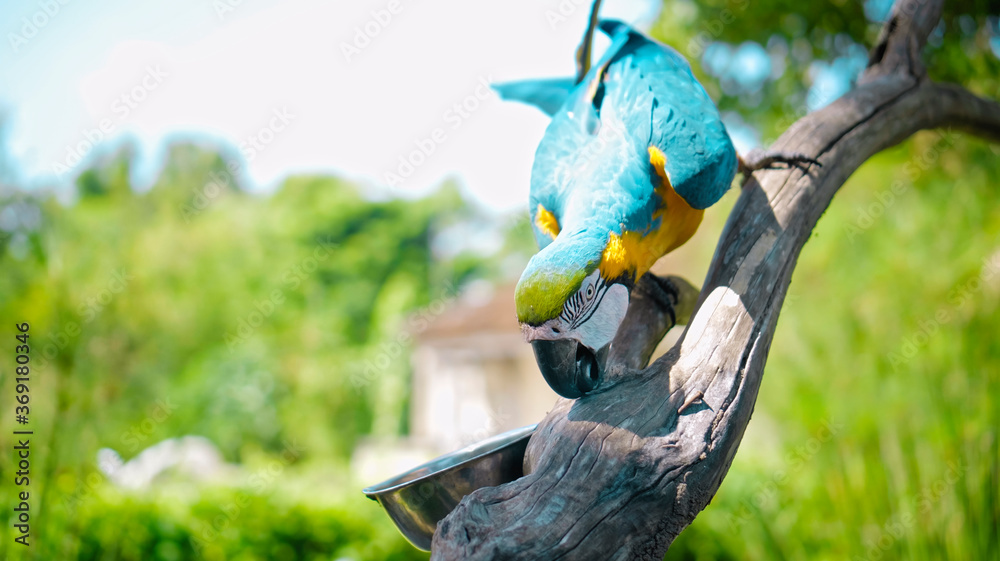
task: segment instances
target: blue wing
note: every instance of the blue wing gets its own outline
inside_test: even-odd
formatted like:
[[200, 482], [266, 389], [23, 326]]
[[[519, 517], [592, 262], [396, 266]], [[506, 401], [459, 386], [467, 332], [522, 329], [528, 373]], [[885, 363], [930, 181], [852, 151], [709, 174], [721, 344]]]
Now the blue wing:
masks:
[[[624, 228], [641, 231], [648, 229], [657, 201], [652, 192], [658, 182], [649, 163], [648, 147], [656, 146], [667, 156], [666, 170], [676, 191], [694, 208], [705, 208], [715, 203], [730, 186], [736, 172], [736, 154], [715, 105], [693, 75], [687, 61], [673, 49], [650, 40], [621, 22], [602, 21], [599, 27], [613, 39], [609, 49], [567, 97], [560, 109], [556, 112], [535, 155], [530, 202], [533, 222], [539, 204], [555, 214], [561, 225], [567, 220], [575, 228], [584, 228], [597, 217]], [[551, 240], [536, 229], [536, 235], [542, 248]]]
[[694, 76], [687, 61], [670, 47], [654, 42], [620, 22], [602, 21], [599, 28], [610, 35], [627, 34], [630, 38], [609, 68], [605, 80], [608, 85], [605, 104], [627, 109], [626, 125], [634, 134], [641, 134], [644, 127], [649, 129], [648, 145], [656, 145], [667, 157], [666, 170], [676, 191], [694, 208], [703, 209], [715, 203], [729, 188], [737, 170], [736, 152], [714, 103]]
[[497, 91], [503, 100], [516, 101], [536, 106], [549, 116], [553, 116], [563, 105], [575, 85], [575, 78], [562, 78], [526, 80], [502, 83], [492, 85], [493, 89]]
[[[568, 193], [586, 177], [614, 173], [613, 169], [601, 165], [604, 156], [617, 150], [623, 137], [621, 127], [613, 128], [602, 123], [595, 102], [603, 93], [602, 78], [617, 51], [629, 40], [626, 35], [612, 37], [612, 44], [601, 58], [590, 70], [581, 82], [575, 86], [558, 112], [554, 115], [536, 152], [532, 172], [529, 205], [537, 239], [542, 249], [552, 240], [538, 229], [535, 223], [537, 210], [539, 205], [553, 213], [562, 227], [569, 211], [568, 205], [584, 201], [586, 197], [570, 197]], [[590, 198], [591, 203], [598, 203], [597, 198]], [[582, 194], [583, 190], [577, 188], [575, 193]]]

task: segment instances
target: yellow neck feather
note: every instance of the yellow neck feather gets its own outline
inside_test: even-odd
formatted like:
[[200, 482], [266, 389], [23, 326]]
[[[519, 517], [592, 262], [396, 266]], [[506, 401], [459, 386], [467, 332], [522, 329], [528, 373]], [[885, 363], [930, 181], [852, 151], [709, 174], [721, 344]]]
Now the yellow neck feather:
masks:
[[661, 201], [652, 217], [654, 222], [659, 221], [659, 226], [644, 233], [633, 231], [623, 231], [621, 235], [611, 231], [600, 265], [601, 275], [607, 279], [615, 279], [625, 273], [630, 273], [636, 279], [648, 271], [659, 258], [680, 246], [691, 238], [697, 229], [703, 217], [704, 211], [692, 208], [673, 188], [665, 168], [666, 158], [662, 151], [652, 145], [649, 150], [650, 162], [660, 179], [660, 183], [655, 190]]

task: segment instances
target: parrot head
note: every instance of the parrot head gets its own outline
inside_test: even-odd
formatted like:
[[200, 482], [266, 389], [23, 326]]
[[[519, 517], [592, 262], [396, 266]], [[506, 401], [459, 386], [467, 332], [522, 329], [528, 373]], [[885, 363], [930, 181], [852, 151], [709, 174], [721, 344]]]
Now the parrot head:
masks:
[[568, 236], [565, 232], [531, 259], [516, 288], [515, 299], [518, 318], [525, 338], [532, 346], [540, 370], [547, 382], [558, 394], [571, 399], [580, 397], [596, 389], [603, 380], [610, 345], [626, 313], [634, 277], [624, 273], [610, 279], [602, 262], [608, 238], [591, 237], [584, 232]]

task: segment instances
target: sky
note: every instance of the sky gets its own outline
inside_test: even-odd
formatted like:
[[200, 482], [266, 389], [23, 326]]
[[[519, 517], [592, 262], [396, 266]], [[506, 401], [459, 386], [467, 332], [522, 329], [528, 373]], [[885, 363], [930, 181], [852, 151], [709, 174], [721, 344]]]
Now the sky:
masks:
[[[374, 195], [415, 195], [427, 192], [448, 178], [457, 178], [470, 196], [487, 208], [502, 211], [523, 207], [527, 198], [532, 157], [549, 118], [532, 107], [500, 101], [486, 86], [497, 81], [570, 75], [574, 70], [573, 53], [585, 26], [590, 0], [511, 0], [504, 2], [381, 0], [323, 2], [312, 0], [146, 0], [9, 0], [0, 4], [0, 28], [5, 38], [0, 50], [0, 116], [6, 123], [6, 149], [12, 153], [22, 182], [39, 185], [68, 181], [105, 147], [131, 137], [139, 141], [138, 183], [148, 185], [156, 175], [166, 142], [188, 137], [230, 144], [243, 155], [239, 164], [257, 190], [270, 190], [291, 173], [334, 173], [359, 182]], [[661, 4], [655, 0], [607, 0], [601, 15], [649, 26]]]

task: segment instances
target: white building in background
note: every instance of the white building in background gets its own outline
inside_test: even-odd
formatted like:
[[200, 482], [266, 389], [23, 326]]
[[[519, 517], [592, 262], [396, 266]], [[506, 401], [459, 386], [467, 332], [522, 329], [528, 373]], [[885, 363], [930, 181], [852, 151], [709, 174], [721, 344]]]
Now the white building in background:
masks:
[[537, 367], [530, 345], [525, 343], [516, 319], [513, 284], [494, 289], [478, 290], [467, 294], [432, 322], [428, 329], [417, 335], [412, 361], [413, 371], [410, 426], [412, 436], [428, 442], [443, 451], [459, 448], [498, 433], [540, 421], [551, 408], [558, 397], [545, 382]]
[[537, 367], [530, 345], [524, 342], [516, 317], [513, 284], [494, 288], [482, 286], [469, 290], [433, 320], [425, 330], [413, 334], [415, 342], [411, 358], [413, 375], [411, 381], [410, 436], [392, 441], [367, 439], [358, 446], [352, 459], [353, 471], [366, 481], [375, 482], [406, 470], [434, 457], [508, 430], [539, 422], [552, 407], [558, 397], [545, 382]]

